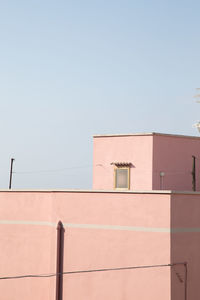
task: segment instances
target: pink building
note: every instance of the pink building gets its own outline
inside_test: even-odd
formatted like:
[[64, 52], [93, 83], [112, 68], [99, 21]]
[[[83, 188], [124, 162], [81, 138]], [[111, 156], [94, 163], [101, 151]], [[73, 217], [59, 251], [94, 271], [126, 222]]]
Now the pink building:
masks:
[[[199, 190], [198, 148], [200, 144], [199, 138], [154, 134], [142, 134], [144, 135], [102, 136], [94, 136], [94, 190], [86, 191], [61, 190], [57, 191], [0, 191], [0, 291], [3, 300], [45, 300], [61, 299], [72, 300], [127, 300], [131, 299], [144, 300], [195, 300], [200, 298], [199, 274], [200, 266], [199, 254], [200, 250], [200, 192], [191, 191], [194, 186]], [[67, 274], [56, 278], [58, 253], [61, 253], [60, 267]], [[65, 231], [59, 244], [57, 224], [61, 220]], [[23, 275], [44, 275], [23, 277]], [[56, 286], [58, 292], [58, 285], [60, 294], [56, 294]]]

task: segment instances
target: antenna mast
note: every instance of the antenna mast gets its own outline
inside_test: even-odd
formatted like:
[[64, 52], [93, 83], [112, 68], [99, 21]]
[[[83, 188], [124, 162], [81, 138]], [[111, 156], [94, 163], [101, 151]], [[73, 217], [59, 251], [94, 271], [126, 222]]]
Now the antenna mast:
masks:
[[[197, 103], [200, 103], [200, 88], [196, 88], [197, 92], [197, 94], [193, 97], [195, 98]], [[196, 127], [200, 133], [200, 121], [199, 121], [193, 125], [195, 126], [193, 127]]]

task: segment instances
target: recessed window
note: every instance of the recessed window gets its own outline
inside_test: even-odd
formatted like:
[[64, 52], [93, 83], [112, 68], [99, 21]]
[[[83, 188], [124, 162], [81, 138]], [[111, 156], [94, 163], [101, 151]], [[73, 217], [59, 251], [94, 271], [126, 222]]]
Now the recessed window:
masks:
[[115, 170], [115, 188], [118, 189], [129, 189], [130, 187], [130, 175], [129, 177], [130, 172], [130, 168], [128, 167], [116, 167]]

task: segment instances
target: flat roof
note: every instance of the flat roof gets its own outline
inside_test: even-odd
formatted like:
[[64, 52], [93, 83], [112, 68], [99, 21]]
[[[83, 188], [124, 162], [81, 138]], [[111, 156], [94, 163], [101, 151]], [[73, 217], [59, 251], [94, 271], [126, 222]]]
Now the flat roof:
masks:
[[152, 132], [148, 132], [146, 133], [135, 133], [119, 134], [101, 134], [93, 135], [94, 138], [107, 137], [118, 137], [135, 136], [151, 136], [155, 135], [160, 136], [172, 137], [185, 138], [200, 139], [200, 136], [192, 136], [180, 134], [174, 134], [162, 133]]
[[6, 193], [4, 192], [13, 193], [20, 193], [18, 192], [25, 193], [103, 193], [122, 194], [175, 194], [194, 195], [200, 195], [200, 191], [198, 192], [188, 191], [184, 191], [164, 190], [149, 190], [151, 191], [145, 190], [132, 191], [130, 190], [126, 191], [106, 190], [88, 190], [70, 189], [0, 189], [0, 193]]

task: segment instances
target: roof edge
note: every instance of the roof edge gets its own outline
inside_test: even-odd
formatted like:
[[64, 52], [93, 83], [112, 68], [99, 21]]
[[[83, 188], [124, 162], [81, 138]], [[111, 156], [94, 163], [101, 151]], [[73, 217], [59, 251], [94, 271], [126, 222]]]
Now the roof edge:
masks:
[[174, 137], [185, 138], [200, 139], [200, 136], [194, 136], [179, 134], [160, 133], [156, 132], [148, 132], [146, 133], [135, 133], [119, 134], [99, 134], [93, 135], [93, 138], [110, 137], [118, 137], [135, 136], [155, 136], [153, 135], [161, 136], [165, 136]]
[[164, 190], [147, 190], [129, 191], [131, 190], [126, 191], [106, 190], [89, 190], [69, 189], [45, 189], [10, 189], [0, 189], [0, 193], [21, 193], [19, 192], [24, 193], [101, 193], [120, 194], [175, 194], [194, 195], [200, 195], [200, 191], [198, 192], [188, 191], [184, 191]]

